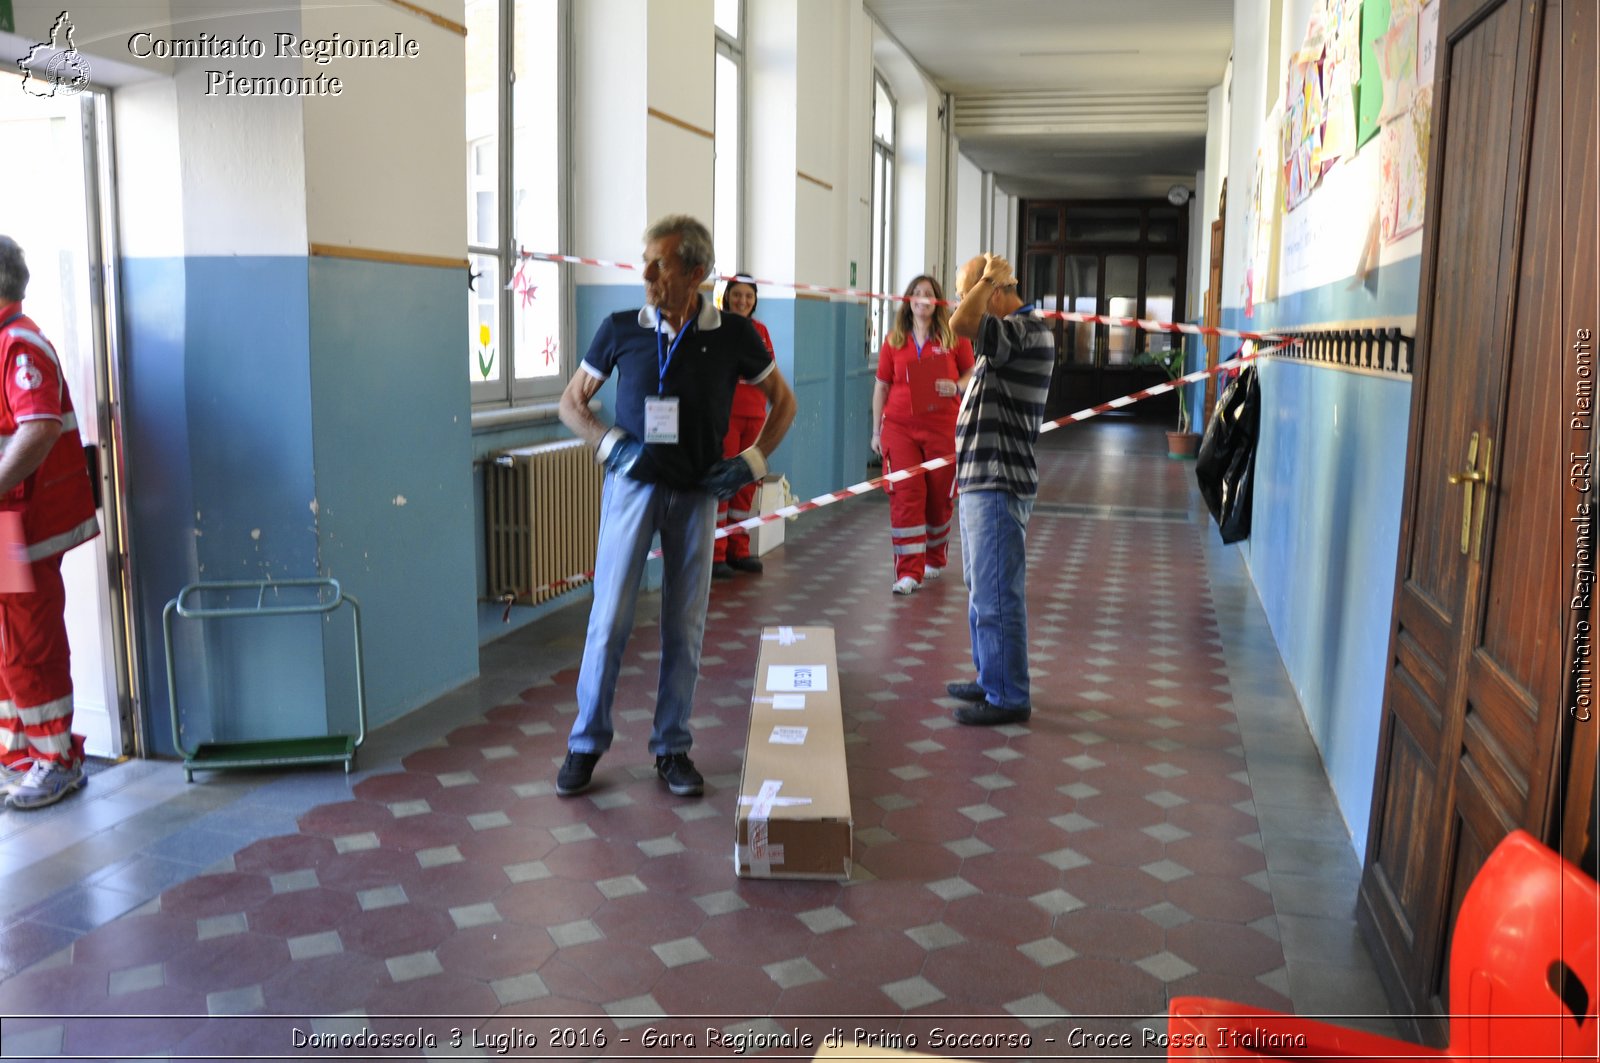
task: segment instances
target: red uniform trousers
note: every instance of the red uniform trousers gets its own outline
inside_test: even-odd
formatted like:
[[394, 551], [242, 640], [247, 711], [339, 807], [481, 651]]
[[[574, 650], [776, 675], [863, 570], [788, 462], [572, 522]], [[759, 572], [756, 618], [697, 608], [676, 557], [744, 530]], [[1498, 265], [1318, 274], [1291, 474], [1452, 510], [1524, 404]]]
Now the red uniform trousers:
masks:
[[[892, 542], [896, 578], [909, 576], [921, 583], [927, 566], [945, 568], [953, 511], [952, 490], [956, 468], [953, 464], [886, 485], [890, 497]], [[880, 435], [885, 473], [907, 468], [938, 457], [955, 457], [955, 421], [923, 419], [910, 422], [884, 419]]]
[[[744, 416], [736, 413], [730, 416], [728, 430], [724, 440], [724, 458], [735, 457], [755, 443], [767, 416], [764, 411], [760, 416]], [[718, 528], [756, 516], [755, 503], [759, 485], [753, 481], [728, 499], [718, 502]], [[747, 557], [751, 553], [748, 531], [739, 528], [724, 538], [716, 540], [714, 548], [714, 563]]]
[[26, 593], [0, 593], [0, 763], [11, 764], [26, 758], [76, 765], [83, 758], [82, 739], [71, 734], [73, 703], [69, 647], [65, 619], [65, 591], [61, 573], [62, 553], [32, 562], [31, 566], [35, 589]]

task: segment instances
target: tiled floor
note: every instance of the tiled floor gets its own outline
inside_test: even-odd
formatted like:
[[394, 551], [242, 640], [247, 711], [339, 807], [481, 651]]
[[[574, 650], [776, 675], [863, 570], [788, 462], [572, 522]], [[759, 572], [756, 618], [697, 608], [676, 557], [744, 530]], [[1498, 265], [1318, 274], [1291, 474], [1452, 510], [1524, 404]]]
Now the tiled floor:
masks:
[[[482, 679], [371, 739], [357, 775], [214, 776], [187, 787], [172, 764], [130, 763], [99, 775], [85, 794], [44, 814], [0, 814], [0, 1011], [5, 1057], [107, 1054], [211, 1058], [311, 1050], [294, 1035], [431, 1034], [438, 1045], [372, 1050], [367, 1055], [533, 1055], [730, 1057], [706, 1038], [754, 1035], [793, 1057], [780, 1036], [862, 1030], [932, 1050], [931, 1029], [1031, 1038], [1032, 1048], [947, 1049], [953, 1055], [1098, 1057], [1065, 1047], [1068, 1033], [1160, 1030], [1167, 999], [1178, 994], [1216, 995], [1395, 1032], [1352, 917], [1359, 868], [1241, 562], [1195, 514], [1192, 466], [1165, 459], [1158, 431], [1108, 420], [1047, 436], [1040, 501], [1030, 528], [1030, 641], [1036, 708], [1029, 725], [989, 730], [955, 727], [943, 682], [970, 675], [963, 586], [956, 577], [892, 598], [886, 505], [876, 496], [808, 515], [760, 576], [715, 584], [695, 718], [695, 759], [712, 784], [704, 800], [675, 800], [657, 784], [644, 746], [655, 685], [656, 630], [648, 599], [622, 672], [618, 740], [583, 798], [558, 800], [551, 784], [571, 718], [584, 608], [567, 609], [484, 648]], [[838, 636], [855, 826], [857, 871], [850, 883], [742, 881], [731, 874], [732, 819], [760, 626], [831, 623]], [[692, 1037], [676, 1049], [644, 1045], [647, 1029]]]

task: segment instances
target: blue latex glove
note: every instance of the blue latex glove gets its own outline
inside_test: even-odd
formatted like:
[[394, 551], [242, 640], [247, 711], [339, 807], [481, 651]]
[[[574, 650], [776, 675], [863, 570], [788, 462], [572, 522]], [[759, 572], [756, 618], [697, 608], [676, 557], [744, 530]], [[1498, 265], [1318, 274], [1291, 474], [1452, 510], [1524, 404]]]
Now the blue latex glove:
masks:
[[715, 464], [701, 481], [701, 487], [721, 499], [730, 498], [745, 486], [764, 477], [767, 470], [764, 456], [757, 448], [752, 446], [735, 457], [724, 459]]
[[596, 460], [610, 472], [620, 475], [626, 475], [643, 453], [643, 443], [637, 438], [620, 428], [612, 427], [601, 440], [596, 449]]

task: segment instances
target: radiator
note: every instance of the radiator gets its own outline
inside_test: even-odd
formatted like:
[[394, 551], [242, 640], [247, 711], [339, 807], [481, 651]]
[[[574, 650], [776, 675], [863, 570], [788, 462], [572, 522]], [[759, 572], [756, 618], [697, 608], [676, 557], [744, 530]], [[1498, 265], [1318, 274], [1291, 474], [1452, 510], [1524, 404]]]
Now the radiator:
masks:
[[562, 587], [533, 592], [551, 582], [594, 569], [603, 475], [587, 443], [574, 439], [501, 452], [484, 469], [487, 589], [491, 599], [511, 595], [519, 604], [537, 604], [554, 598], [569, 588]]

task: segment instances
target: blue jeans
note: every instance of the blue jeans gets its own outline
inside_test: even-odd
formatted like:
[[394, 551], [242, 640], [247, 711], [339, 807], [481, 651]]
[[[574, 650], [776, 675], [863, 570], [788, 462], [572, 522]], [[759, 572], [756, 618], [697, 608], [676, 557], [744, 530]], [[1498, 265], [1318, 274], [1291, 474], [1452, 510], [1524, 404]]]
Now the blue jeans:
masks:
[[1025, 533], [1035, 500], [1019, 498], [1005, 490], [963, 490], [959, 496], [963, 573], [969, 592], [969, 624], [974, 664], [987, 701], [1004, 709], [1019, 708], [1030, 704], [1025, 583], [1026, 568]]
[[703, 491], [682, 491], [608, 473], [605, 478], [591, 611], [577, 689], [578, 711], [567, 745], [572, 752], [604, 753], [613, 741], [612, 708], [621, 660], [632, 626], [641, 579], [654, 536], [660, 533], [664, 566], [660, 623], [662, 653], [650, 751], [660, 756], [688, 751], [693, 741], [688, 725], [696, 685], [709, 595], [717, 498]]

